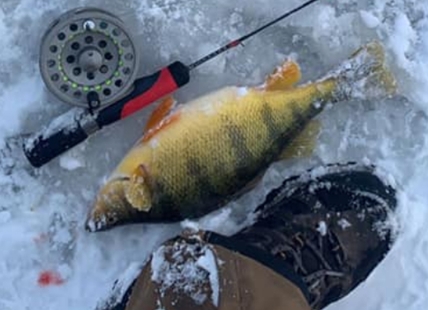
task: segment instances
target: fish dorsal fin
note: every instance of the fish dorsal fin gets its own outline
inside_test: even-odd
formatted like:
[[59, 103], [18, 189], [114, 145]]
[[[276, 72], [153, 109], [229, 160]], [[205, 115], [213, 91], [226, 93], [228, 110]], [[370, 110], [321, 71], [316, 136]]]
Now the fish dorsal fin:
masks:
[[130, 179], [128, 184], [125, 189], [125, 196], [127, 200], [136, 210], [148, 212], [152, 206], [152, 188], [151, 184], [152, 182], [151, 178], [146, 169], [144, 165], [139, 165], [135, 170]]
[[264, 89], [269, 91], [284, 90], [292, 88], [300, 81], [301, 77], [301, 73], [299, 65], [294, 61], [288, 60], [278, 67], [275, 70], [267, 79], [263, 87]]
[[153, 111], [149, 119], [148, 120], [144, 129], [144, 134], [157, 127], [166, 117], [174, 108], [176, 106], [176, 102], [174, 98], [171, 96], [167, 96], [169, 97], [164, 98], [160, 103]]
[[286, 146], [277, 160], [283, 160], [297, 158], [302, 158], [311, 156], [314, 150], [317, 138], [320, 131], [321, 125], [318, 120], [312, 120], [303, 130], [300, 134], [293, 139], [290, 144]]

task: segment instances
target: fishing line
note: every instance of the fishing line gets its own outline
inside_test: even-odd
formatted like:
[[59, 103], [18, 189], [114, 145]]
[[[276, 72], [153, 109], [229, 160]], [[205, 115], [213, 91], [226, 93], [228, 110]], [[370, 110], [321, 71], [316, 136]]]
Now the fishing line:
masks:
[[245, 41], [273, 25], [279, 22], [293, 14], [320, 0], [309, 0], [301, 5], [289, 11], [277, 18], [255, 30], [245, 35], [238, 39], [232, 41], [220, 48], [198, 60], [188, 66], [189, 70], [192, 70], [225, 52], [241, 44]]

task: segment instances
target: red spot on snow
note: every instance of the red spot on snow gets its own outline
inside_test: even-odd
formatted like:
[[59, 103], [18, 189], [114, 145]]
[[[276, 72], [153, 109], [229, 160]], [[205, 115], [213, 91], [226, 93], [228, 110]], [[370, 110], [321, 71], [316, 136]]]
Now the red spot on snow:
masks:
[[41, 286], [46, 287], [44, 286], [55, 285], [60, 285], [64, 283], [64, 281], [61, 276], [57, 272], [53, 271], [44, 271], [39, 274], [38, 283]]
[[40, 233], [40, 234], [34, 237], [33, 240], [36, 244], [39, 244], [47, 241], [48, 239], [48, 235], [45, 233]]

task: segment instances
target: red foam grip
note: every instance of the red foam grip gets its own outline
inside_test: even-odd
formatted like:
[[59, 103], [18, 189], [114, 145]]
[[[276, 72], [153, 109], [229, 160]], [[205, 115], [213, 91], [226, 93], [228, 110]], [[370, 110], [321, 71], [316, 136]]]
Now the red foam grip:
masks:
[[171, 93], [176, 90], [177, 90], [178, 86], [171, 73], [168, 68], [161, 69], [160, 75], [158, 79], [154, 85], [147, 91], [141, 95], [129, 101], [123, 108], [121, 112], [121, 119], [125, 118], [130, 115], [140, 110], [154, 102]]

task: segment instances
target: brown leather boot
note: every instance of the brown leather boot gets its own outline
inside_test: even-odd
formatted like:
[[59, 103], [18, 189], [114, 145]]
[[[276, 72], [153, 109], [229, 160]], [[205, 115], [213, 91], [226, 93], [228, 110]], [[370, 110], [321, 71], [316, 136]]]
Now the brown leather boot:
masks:
[[309, 301], [313, 309], [321, 309], [345, 296], [365, 279], [384, 257], [390, 246], [390, 228], [388, 224], [389, 216], [396, 207], [395, 191], [391, 187], [387, 186], [374, 174], [372, 168], [353, 165], [346, 166], [330, 166], [322, 176], [313, 178], [314, 171], [302, 176], [286, 180], [281, 187], [272, 192], [258, 209], [260, 216], [258, 222], [230, 238], [233, 242], [257, 247], [281, 259], [293, 269], [303, 280], [309, 292]]

